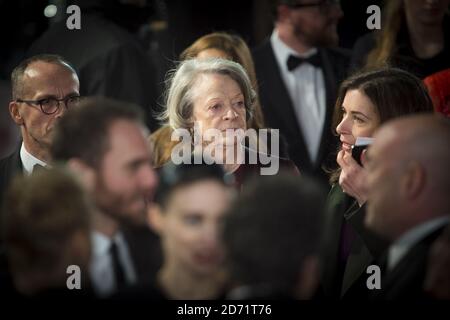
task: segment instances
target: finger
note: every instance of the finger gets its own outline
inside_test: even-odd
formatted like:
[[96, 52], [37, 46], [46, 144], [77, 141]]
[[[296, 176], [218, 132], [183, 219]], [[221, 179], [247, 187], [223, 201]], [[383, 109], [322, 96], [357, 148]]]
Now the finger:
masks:
[[356, 161], [351, 154], [348, 153], [344, 155], [343, 159], [348, 166], [355, 167], [361, 167]]
[[346, 165], [344, 159], [345, 151], [341, 150], [341, 152], [340, 150], [337, 156], [337, 162], [342, 169], [345, 165]]

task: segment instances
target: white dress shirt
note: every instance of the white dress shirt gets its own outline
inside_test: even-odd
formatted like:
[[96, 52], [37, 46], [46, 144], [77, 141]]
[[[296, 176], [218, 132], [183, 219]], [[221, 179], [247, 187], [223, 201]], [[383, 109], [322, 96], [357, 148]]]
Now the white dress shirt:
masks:
[[313, 48], [304, 54], [300, 54], [289, 47], [279, 38], [276, 28], [272, 34], [270, 39], [274, 54], [282, 74], [282, 78], [292, 101], [299, 125], [305, 141], [311, 161], [316, 162], [319, 149], [325, 120], [326, 102], [326, 93], [323, 70], [308, 63], [303, 63], [294, 70], [289, 71], [287, 67], [288, 56], [292, 55], [303, 58], [306, 58], [317, 53], [317, 48]]
[[117, 288], [114, 272], [112, 258], [110, 250], [113, 239], [117, 245], [119, 260], [123, 268], [127, 284], [131, 285], [136, 282], [136, 273], [131, 258], [128, 246], [121, 232], [116, 234], [112, 239], [98, 232], [94, 231], [91, 235], [93, 249], [91, 258], [90, 273], [93, 287], [96, 293], [101, 297], [105, 297], [115, 292]]
[[394, 269], [395, 267], [414, 245], [433, 232], [443, 226], [449, 223], [450, 219], [450, 215], [447, 215], [431, 220], [416, 227], [407, 232], [403, 235], [389, 247], [388, 256], [388, 270], [390, 271]]
[[47, 164], [41, 160], [35, 157], [27, 151], [25, 147], [23, 141], [21, 147], [20, 152], [20, 157], [23, 167], [23, 169], [25, 174], [29, 175], [33, 172], [33, 167], [37, 164], [42, 166], [46, 168]]

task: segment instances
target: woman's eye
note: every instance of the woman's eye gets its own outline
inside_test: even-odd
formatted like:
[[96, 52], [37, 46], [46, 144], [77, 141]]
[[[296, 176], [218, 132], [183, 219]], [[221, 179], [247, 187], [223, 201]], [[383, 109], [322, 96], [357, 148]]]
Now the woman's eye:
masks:
[[364, 123], [365, 122], [362, 118], [355, 116], [354, 119], [355, 122], [360, 123]]
[[344, 115], [346, 114], [346, 110], [343, 108], [341, 108], [341, 112], [343, 116]]
[[235, 104], [239, 107], [245, 107], [245, 105], [244, 101], [239, 101]]
[[222, 107], [221, 106], [220, 104], [218, 104], [211, 106], [210, 109], [213, 110], [218, 110]]

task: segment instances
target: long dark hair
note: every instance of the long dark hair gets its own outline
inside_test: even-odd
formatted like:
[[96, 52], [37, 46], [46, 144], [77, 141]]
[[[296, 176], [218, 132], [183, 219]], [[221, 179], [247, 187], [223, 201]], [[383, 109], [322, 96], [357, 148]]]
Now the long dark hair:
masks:
[[[433, 107], [431, 99], [425, 87], [420, 79], [408, 72], [395, 68], [383, 68], [373, 70], [360, 72], [353, 75], [346, 79], [341, 85], [338, 94], [333, 117], [333, 131], [337, 136], [336, 127], [342, 119], [342, 104], [347, 91], [356, 89], [365, 94], [376, 108], [375, 112], [379, 115], [380, 125], [393, 118], [414, 113], [433, 112]], [[330, 173], [330, 183], [333, 184], [339, 179], [341, 168], [327, 171]]]

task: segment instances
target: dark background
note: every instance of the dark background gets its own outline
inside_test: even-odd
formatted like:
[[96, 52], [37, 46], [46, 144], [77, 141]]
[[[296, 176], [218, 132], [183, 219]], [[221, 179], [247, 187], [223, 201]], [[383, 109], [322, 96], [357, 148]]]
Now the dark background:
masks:
[[[171, 67], [181, 51], [202, 35], [215, 31], [226, 31], [239, 34], [246, 40], [250, 47], [256, 46], [271, 33], [273, 27], [269, 0], [143, 0], [147, 5], [148, 18], [138, 31], [133, 24], [134, 15], [122, 13], [117, 16], [117, 22], [134, 32], [158, 67], [158, 79], [163, 80], [166, 71]], [[10, 119], [7, 108], [10, 97], [10, 89], [9, 80], [11, 71], [25, 56], [27, 50], [33, 41], [39, 37], [48, 27], [52, 23], [59, 19], [68, 19], [64, 9], [77, 0], [0, 0], [0, 146], [0, 157], [6, 154], [17, 142], [17, 129]], [[338, 26], [338, 30], [340, 37], [340, 47], [351, 48], [358, 37], [368, 32], [366, 25], [367, 17], [366, 8], [372, 4], [381, 4], [381, 0], [341, 0], [341, 5], [344, 15]], [[51, 18], [45, 17], [43, 11], [48, 4], [54, 4], [59, 8], [57, 16]], [[81, 16], [81, 26], [83, 29], [83, 10]], [[78, 0], [82, 1], [99, 1], [97, 0]], [[113, 1], [127, 1], [125, 0], [109, 0]]]

